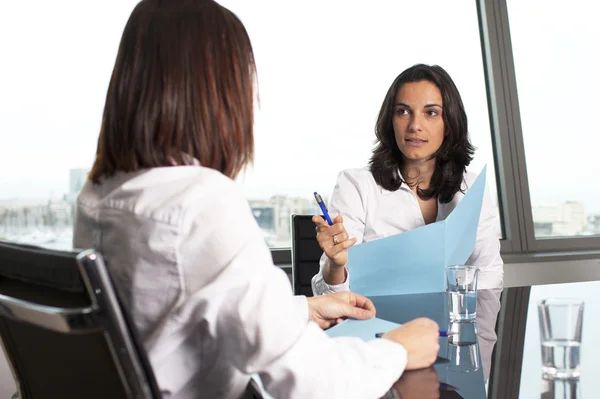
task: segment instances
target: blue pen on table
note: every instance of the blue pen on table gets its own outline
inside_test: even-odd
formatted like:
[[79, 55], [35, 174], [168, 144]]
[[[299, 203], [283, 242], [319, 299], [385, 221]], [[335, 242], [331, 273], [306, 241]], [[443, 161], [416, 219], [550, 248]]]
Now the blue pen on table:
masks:
[[330, 226], [334, 224], [333, 223], [329, 215], [326, 207], [320, 195], [316, 192], [314, 192], [314, 196], [320, 208], [323, 213], [323, 215]]
[[[444, 330], [439, 330], [439, 336], [442, 337], [446, 337], [448, 336], [457, 334], [457, 332], [451, 332]], [[375, 336], [376, 338], [380, 338], [386, 333], [381, 332], [380, 333], [376, 333]]]

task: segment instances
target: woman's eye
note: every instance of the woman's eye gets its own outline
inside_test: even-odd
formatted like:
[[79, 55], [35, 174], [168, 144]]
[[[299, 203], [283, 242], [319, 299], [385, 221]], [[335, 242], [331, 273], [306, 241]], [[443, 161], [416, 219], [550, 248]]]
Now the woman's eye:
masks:
[[434, 110], [429, 110], [428, 112], [427, 110], [427, 115], [430, 116], [435, 116], [439, 115], [438, 111]]
[[396, 112], [397, 115], [407, 115], [408, 113], [409, 112], [405, 109], [397, 109]]

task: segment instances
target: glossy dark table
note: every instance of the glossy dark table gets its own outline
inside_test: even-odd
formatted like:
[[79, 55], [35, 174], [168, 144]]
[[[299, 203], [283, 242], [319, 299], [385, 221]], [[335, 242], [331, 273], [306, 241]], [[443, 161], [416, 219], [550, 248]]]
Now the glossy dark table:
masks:
[[[461, 373], [447, 369], [449, 364], [437, 364], [431, 369], [405, 373], [394, 386], [395, 396], [390, 392], [385, 398], [485, 398], [485, 378], [489, 375], [487, 398], [492, 399], [579, 399], [600, 398], [600, 347], [597, 343], [597, 338], [600, 334], [600, 281], [506, 288], [502, 294], [502, 309], [498, 316], [498, 293], [482, 290], [478, 291], [477, 312], [477, 339], [481, 368], [475, 372]], [[537, 308], [538, 300], [549, 297], [566, 297], [582, 299], [585, 303], [582, 340], [581, 377], [579, 381], [546, 381], [541, 378], [541, 357]], [[432, 318], [442, 326], [447, 325], [447, 305], [444, 293], [374, 298], [378, 317], [401, 323], [423, 316]], [[440, 338], [440, 356], [447, 357], [448, 343], [446, 338]], [[440, 383], [448, 383], [457, 387], [457, 392], [445, 391], [439, 387]], [[498, 343], [496, 339], [496, 328], [498, 332]]]
[[445, 292], [439, 293], [417, 294], [376, 297], [371, 298], [377, 308], [377, 317], [397, 323], [405, 323], [417, 317], [428, 317], [437, 322], [441, 329], [459, 331], [461, 344], [457, 346], [450, 343], [448, 337], [440, 337], [440, 350], [438, 355], [441, 359], [432, 368], [418, 371], [406, 372], [385, 398], [449, 398], [482, 399], [486, 398], [485, 382], [490, 372], [492, 352], [496, 339], [494, 330], [500, 305], [500, 291], [480, 290], [477, 297], [477, 319], [475, 323], [456, 323], [450, 324], [448, 314], [448, 300]]

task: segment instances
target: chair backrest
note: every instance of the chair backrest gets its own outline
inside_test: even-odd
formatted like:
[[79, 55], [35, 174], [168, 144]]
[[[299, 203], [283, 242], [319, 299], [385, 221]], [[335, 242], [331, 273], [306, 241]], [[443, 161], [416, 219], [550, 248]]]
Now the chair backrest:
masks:
[[101, 255], [93, 250], [78, 252], [65, 252], [24, 245], [0, 242], [0, 332], [1, 342], [15, 378], [21, 399], [60, 398], [160, 398], [161, 396], [145, 353], [138, 340], [130, 318], [119, 302]]
[[313, 215], [300, 215], [294, 214], [291, 216], [292, 234], [292, 282], [294, 294], [301, 295], [312, 296], [311, 279], [319, 270], [319, 261], [323, 253], [316, 239], [316, 234], [315, 225], [311, 220]]

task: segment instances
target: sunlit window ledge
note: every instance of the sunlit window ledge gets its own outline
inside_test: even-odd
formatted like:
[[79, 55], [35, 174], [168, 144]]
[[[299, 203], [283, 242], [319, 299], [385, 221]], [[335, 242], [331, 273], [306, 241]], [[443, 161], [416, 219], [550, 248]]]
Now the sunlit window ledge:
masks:
[[504, 281], [506, 287], [513, 287], [535, 285], [579, 282], [600, 280], [600, 250], [586, 251], [542, 252], [523, 254], [511, 254], [503, 255], [504, 263]]

